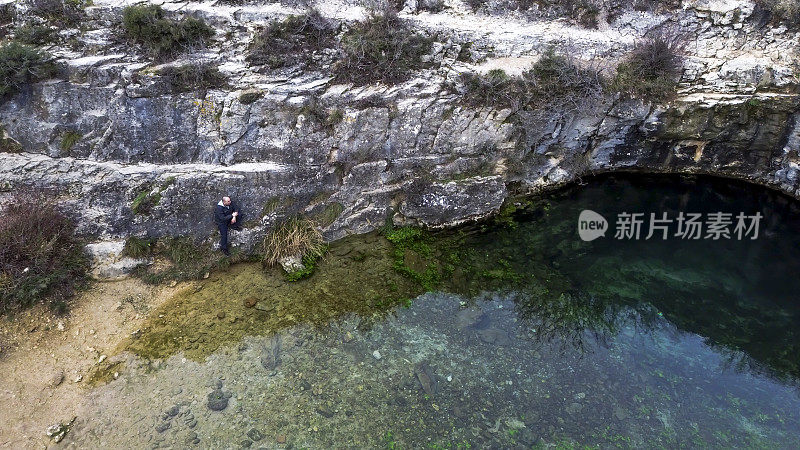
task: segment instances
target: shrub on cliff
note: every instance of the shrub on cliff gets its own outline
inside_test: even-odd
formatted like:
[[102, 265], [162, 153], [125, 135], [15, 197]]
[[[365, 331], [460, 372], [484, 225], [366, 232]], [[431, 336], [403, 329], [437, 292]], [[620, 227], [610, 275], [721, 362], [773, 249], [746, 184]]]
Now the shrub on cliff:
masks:
[[88, 257], [84, 254], [82, 242], [75, 236], [73, 223], [57, 210], [53, 203], [41, 194], [18, 194], [0, 212], [0, 312], [5, 312], [16, 308], [29, 306], [37, 302], [45, 302], [59, 312], [63, 312], [67, 301], [77, 288], [85, 283], [89, 266]]
[[46, 20], [52, 24], [63, 28], [77, 26], [84, 17], [84, 9], [91, 0], [30, 0], [28, 14], [34, 15]]
[[597, 101], [602, 95], [605, 81], [598, 69], [581, 67], [569, 58], [550, 49], [535, 63], [519, 77], [508, 76], [503, 70], [495, 69], [483, 75], [472, 73], [464, 73], [461, 77], [465, 102], [475, 106], [510, 107], [514, 109], [542, 109], [556, 106], [572, 110], [581, 108], [592, 102]]
[[3, 4], [5, 5], [0, 5], [0, 38], [4, 36], [4, 31], [1, 27], [3, 27], [12, 23], [14, 18], [15, 9], [13, 4]]
[[202, 20], [192, 17], [188, 17], [178, 20], [165, 17], [165, 12], [160, 6], [152, 5], [135, 5], [126, 7], [123, 11], [123, 19], [122, 24], [124, 35], [129, 41], [143, 46], [152, 57], [161, 59], [182, 52], [204, 47], [215, 33], [213, 29]]
[[404, 21], [398, 17], [396, 11], [389, 9], [381, 11], [373, 11], [364, 22], [355, 24], [342, 36], [340, 46], [341, 58], [335, 68], [336, 77], [340, 81], [352, 82], [357, 85], [362, 85], [380, 81], [391, 83], [407, 81], [414, 71], [427, 67], [422, 57], [431, 51], [433, 40], [415, 31]]
[[444, 0], [419, 0], [417, 3], [417, 11], [425, 11], [433, 13], [438, 13], [443, 11], [446, 7]]
[[52, 77], [56, 72], [56, 67], [45, 53], [26, 45], [13, 41], [0, 45], [0, 97], [16, 92], [26, 85]]
[[519, 107], [524, 98], [526, 87], [524, 80], [507, 75], [503, 69], [493, 69], [484, 74], [469, 72], [462, 73], [460, 77], [464, 92], [463, 100], [469, 104], [476, 106], [510, 107], [514, 106]]
[[273, 22], [255, 36], [250, 46], [250, 52], [247, 59], [251, 64], [262, 65], [275, 69], [286, 65], [299, 63], [307, 66], [313, 64], [313, 53], [334, 46], [334, 37], [338, 28], [337, 24], [321, 15], [316, 9], [311, 9], [303, 15], [291, 16], [280, 22]]
[[611, 84], [612, 89], [619, 92], [625, 96], [640, 98], [648, 101], [663, 102], [673, 96], [682, 71], [683, 63], [683, 42], [677, 37], [661, 34], [640, 41], [626, 58], [617, 66], [617, 72]]
[[198, 62], [174, 66], [168, 66], [161, 69], [159, 73], [170, 86], [173, 92], [186, 92], [198, 90], [204, 91], [208, 89], [225, 87], [227, 84], [227, 78], [219, 71], [218, 67], [210, 63], [202, 63]]
[[48, 26], [28, 24], [17, 27], [14, 33], [14, 40], [20, 43], [35, 46], [41, 46], [53, 41], [55, 31]]
[[598, 27], [598, 18], [601, 11], [600, 6], [603, 2], [596, 0], [502, 0], [498, 1], [478, 0], [465, 0], [466, 4], [474, 11], [485, 10], [490, 13], [502, 13], [509, 10], [514, 10], [525, 13], [552, 18], [563, 17], [585, 27], [594, 28]]

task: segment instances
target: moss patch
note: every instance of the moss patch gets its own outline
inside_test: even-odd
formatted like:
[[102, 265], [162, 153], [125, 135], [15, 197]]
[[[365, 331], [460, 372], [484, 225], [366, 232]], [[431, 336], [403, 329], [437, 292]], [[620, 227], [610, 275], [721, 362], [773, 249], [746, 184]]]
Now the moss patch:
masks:
[[87, 383], [91, 386], [96, 386], [110, 382], [114, 379], [114, 373], [120, 373], [126, 365], [122, 361], [112, 362], [103, 361], [104, 362], [92, 368], [87, 378]]
[[324, 206], [326, 207], [317, 214], [313, 216], [313, 219], [319, 223], [321, 227], [326, 227], [330, 225], [340, 216], [344, 209], [343, 205], [337, 202], [335, 202]]
[[162, 193], [173, 184], [175, 183], [176, 178], [174, 176], [166, 178], [160, 185], [155, 186], [151, 184], [137, 195], [131, 203], [131, 209], [134, 214], [148, 215], [152, 212], [152, 208], [156, 206], [160, 203], [162, 197]]
[[[120, 344], [116, 351], [129, 350], [144, 358], [164, 358], [181, 351], [189, 358], [200, 361], [224, 344], [238, 341], [244, 336], [269, 334], [304, 322], [319, 326], [345, 314], [354, 313], [364, 316], [382, 315], [405, 299], [412, 298], [423, 292], [417, 284], [394, 271], [391, 243], [373, 234], [345, 239], [332, 244], [327, 256], [318, 262], [318, 273], [314, 277], [297, 282], [287, 282], [278, 267], [265, 272], [260, 264], [238, 264], [185, 288], [152, 313], [142, 328], [143, 334], [137, 339], [129, 339]], [[254, 296], [258, 301], [256, 308], [247, 308], [241, 300]]]
[[286, 281], [293, 282], [308, 278], [312, 275], [316, 267], [318, 261], [321, 257], [321, 255], [313, 254], [307, 254], [303, 256], [302, 261], [304, 268], [300, 270], [295, 271], [286, 273], [285, 276]]
[[69, 152], [74, 146], [83, 136], [81, 133], [72, 130], [68, 130], [63, 134], [60, 146], [61, 150], [65, 152]]
[[0, 152], [13, 153], [18, 153], [23, 150], [21, 145], [9, 136], [6, 132], [4, 127], [0, 124]]
[[248, 105], [253, 103], [259, 99], [263, 96], [263, 92], [259, 91], [247, 91], [240, 94], [239, 98], [239, 102], [245, 105]]

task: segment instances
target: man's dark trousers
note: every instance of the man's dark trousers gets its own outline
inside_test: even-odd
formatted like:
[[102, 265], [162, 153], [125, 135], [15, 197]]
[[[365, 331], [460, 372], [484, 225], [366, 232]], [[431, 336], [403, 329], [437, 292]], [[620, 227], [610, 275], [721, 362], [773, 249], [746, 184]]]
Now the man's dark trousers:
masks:
[[243, 230], [239, 222], [239, 217], [237, 217], [237, 221], [235, 224], [231, 224], [228, 222], [218, 223], [218, 227], [220, 234], [220, 248], [224, 253], [228, 253], [228, 230], [233, 229], [239, 231]]
[[[224, 253], [228, 254], [228, 232], [229, 228], [237, 230], [241, 230], [241, 215], [239, 211], [238, 205], [232, 202], [229, 206], [217, 205], [215, 208], [214, 218], [220, 232], [220, 248]], [[231, 224], [232, 216], [232, 212], [237, 212], [236, 223]]]
[[220, 248], [224, 253], [228, 253], [228, 231], [229, 223], [219, 223], [218, 227], [220, 234]]

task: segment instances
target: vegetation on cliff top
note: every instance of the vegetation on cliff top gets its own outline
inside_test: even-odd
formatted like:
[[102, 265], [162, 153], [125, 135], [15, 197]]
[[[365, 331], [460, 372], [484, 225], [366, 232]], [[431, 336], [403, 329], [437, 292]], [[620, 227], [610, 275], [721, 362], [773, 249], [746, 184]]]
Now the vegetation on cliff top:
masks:
[[334, 37], [339, 28], [337, 23], [321, 15], [317, 9], [311, 9], [304, 14], [291, 16], [279, 22], [273, 22], [257, 34], [250, 45], [250, 52], [246, 59], [251, 63], [257, 65], [265, 65], [271, 69], [299, 63], [305, 66], [312, 66], [314, 62], [313, 55], [317, 52], [331, 47], [335, 44]]
[[652, 102], [663, 102], [673, 97], [683, 66], [683, 42], [679, 37], [658, 33], [639, 42], [618, 66], [615, 74], [611, 77], [606, 76], [600, 67], [581, 65], [565, 54], [556, 52], [552, 47], [519, 77], [508, 76], [502, 69], [494, 69], [485, 74], [463, 73], [461, 79], [463, 99], [468, 105], [533, 110], [554, 107], [570, 111], [582, 111], [598, 103], [604, 95], [619, 93], [624, 97], [637, 98]]
[[338, 80], [363, 85], [376, 82], [397, 83], [410, 79], [413, 72], [428, 66], [423, 57], [430, 52], [433, 40], [417, 32], [391, 9], [385, 9], [381, 11], [372, 11], [365, 21], [353, 25], [341, 38], [340, 50], [341, 56], [335, 67], [335, 73]]
[[464, 87], [464, 101], [474, 106], [487, 105], [497, 107], [511, 107], [515, 109], [528, 107], [539, 108], [545, 105], [561, 104], [573, 108], [579, 108], [588, 103], [597, 101], [603, 94], [605, 80], [599, 69], [579, 67], [570, 57], [557, 53], [552, 47], [528, 70], [519, 77], [510, 77], [501, 69], [492, 70], [485, 74], [465, 73], [460, 77]]
[[28, 4], [29, 8], [27, 12], [30, 15], [37, 16], [45, 20], [49, 23], [63, 29], [77, 26], [85, 16], [84, 7], [91, 5], [91, 0], [30, 0]]
[[796, 0], [755, 0], [755, 2], [759, 7], [768, 12], [770, 16], [769, 18], [777, 22], [781, 22], [791, 27], [796, 27], [800, 25], [800, 1]]
[[221, 73], [216, 65], [208, 62], [194, 62], [175, 66], [167, 66], [161, 69], [158, 73], [169, 86], [172, 92], [176, 93], [180, 92], [203, 91], [210, 89], [227, 87], [227, 78]]
[[12, 41], [0, 45], [0, 97], [17, 92], [25, 86], [52, 77], [56, 72], [56, 67], [47, 54], [27, 45]]
[[213, 28], [208, 25], [202, 20], [189, 16], [179, 20], [166, 17], [165, 11], [159, 6], [153, 5], [135, 5], [126, 7], [123, 11], [122, 25], [124, 37], [130, 41], [144, 47], [151, 57], [158, 59], [164, 59], [182, 52], [194, 50], [206, 46], [215, 33]]
[[683, 67], [683, 42], [679, 37], [662, 34], [657, 34], [638, 42], [632, 51], [618, 67], [616, 74], [611, 84], [611, 89], [621, 93], [626, 96], [641, 98], [656, 102], [662, 102], [673, 96]]

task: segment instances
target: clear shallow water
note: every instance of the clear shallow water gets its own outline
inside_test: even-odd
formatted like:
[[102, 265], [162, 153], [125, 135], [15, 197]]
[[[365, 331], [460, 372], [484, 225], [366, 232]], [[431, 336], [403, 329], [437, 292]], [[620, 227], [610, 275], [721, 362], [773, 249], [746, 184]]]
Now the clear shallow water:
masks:
[[[128, 355], [122, 377], [93, 391], [66, 442], [66, 446], [273, 448], [489, 448], [573, 447], [628, 448], [800, 448], [800, 310], [797, 248], [800, 243], [800, 214], [796, 203], [765, 190], [719, 180], [652, 177], [605, 177], [543, 197], [518, 215], [513, 227], [465, 230], [437, 238], [433, 253], [444, 277], [443, 292], [430, 292], [394, 308], [378, 299], [365, 310], [353, 304], [314, 326], [293, 322], [223, 346], [199, 361], [187, 360], [182, 352], [160, 361]], [[765, 215], [756, 241], [617, 241], [612, 234], [592, 242], [582, 242], [577, 235], [577, 215], [587, 207], [613, 220], [618, 212], [727, 212]], [[361, 249], [380, 247], [373, 238], [339, 244], [330, 251], [354, 262], [331, 258], [304, 287], [311, 303], [327, 301], [326, 276], [337, 265], [380, 268], [388, 249], [365, 254]], [[229, 310], [230, 328], [253, 317], [282, 317], [286, 293], [269, 311]], [[358, 292], [393, 283], [379, 270], [380, 281], [358, 280]], [[217, 391], [229, 400], [222, 411], [210, 410], [208, 395]], [[406, 253], [403, 260], [422, 269], [427, 262]], [[232, 279], [257, 277], [243, 268]], [[255, 283], [269, 301], [268, 283]], [[209, 290], [226, 281], [209, 279]], [[168, 316], [178, 306], [155, 312]], [[349, 282], [337, 273], [339, 285]]]

